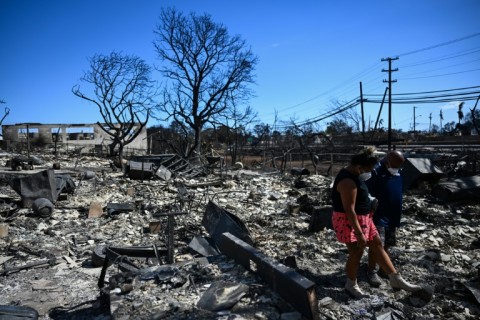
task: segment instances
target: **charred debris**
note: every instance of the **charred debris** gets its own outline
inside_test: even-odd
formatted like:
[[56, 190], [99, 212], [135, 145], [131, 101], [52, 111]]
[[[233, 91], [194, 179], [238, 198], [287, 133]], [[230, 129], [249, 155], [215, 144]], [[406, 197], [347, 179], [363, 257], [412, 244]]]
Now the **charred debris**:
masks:
[[277, 167], [274, 159], [262, 162], [247, 160], [229, 167], [223, 157], [206, 157], [202, 162], [186, 160], [175, 154], [131, 156], [125, 173], [107, 159], [91, 155], [59, 156], [2, 154], [0, 205], [0, 319], [108, 319], [472, 319], [480, 317], [480, 197], [479, 153], [470, 151], [443, 157], [434, 152], [429, 155], [406, 154], [404, 215], [399, 235], [399, 246], [392, 251], [393, 262], [408, 279], [423, 284], [426, 289], [419, 294], [392, 291], [386, 283], [379, 288], [370, 288], [364, 277], [359, 279], [360, 286], [372, 295], [369, 299], [353, 300], [343, 290], [346, 249], [337, 242], [330, 225], [330, 187], [333, 175], [348, 159], [345, 153], [317, 155], [312, 163], [290, 157], [289, 161]]

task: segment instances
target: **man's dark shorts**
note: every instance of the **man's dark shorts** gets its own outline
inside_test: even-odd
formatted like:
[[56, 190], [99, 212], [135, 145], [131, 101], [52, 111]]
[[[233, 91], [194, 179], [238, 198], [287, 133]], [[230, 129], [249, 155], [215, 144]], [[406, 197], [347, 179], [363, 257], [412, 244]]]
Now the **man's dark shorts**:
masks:
[[391, 247], [395, 246], [397, 245], [396, 232], [397, 228], [393, 227], [385, 227], [377, 226], [377, 229], [380, 237], [384, 246]]

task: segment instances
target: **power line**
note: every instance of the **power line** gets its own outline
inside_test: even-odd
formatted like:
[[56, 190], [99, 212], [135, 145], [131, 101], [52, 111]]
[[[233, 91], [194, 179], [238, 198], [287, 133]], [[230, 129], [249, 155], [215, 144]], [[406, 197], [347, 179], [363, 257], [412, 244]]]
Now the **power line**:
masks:
[[[356, 97], [356, 98], [336, 108], [323, 113], [313, 118], [307, 119], [297, 123], [294, 125], [300, 126], [309, 125], [320, 122], [321, 121], [334, 116], [352, 108], [359, 105], [360, 104], [359, 99], [359, 97]], [[285, 128], [283, 129], [291, 128], [294, 126], [292, 125], [286, 125], [282, 126], [277, 126], [277, 128]]]
[[442, 70], [451, 68], [463, 65], [468, 64], [479, 61], [480, 59], [477, 58], [477, 59], [466, 61], [458, 63], [445, 66], [434, 69], [431, 69], [414, 73], [407, 74], [407, 76], [419, 74], [426, 73], [434, 71]]
[[[402, 93], [392, 94], [392, 96], [408, 95], [421, 94], [434, 93], [443, 92], [447, 92], [464, 90], [471, 89], [480, 88], [480, 86], [470, 86], [472, 87], [467, 87], [451, 89], [447, 89], [431, 91], [427, 91], [415, 93]], [[383, 96], [383, 94], [370, 94], [367, 96]]]
[[[472, 89], [480, 88], [480, 86], [473, 86], [464, 88], [448, 89], [433, 91], [415, 93], [401, 94], [392, 94], [392, 104], [423, 104], [440, 103], [451, 102], [472, 101], [477, 100], [480, 94], [480, 90], [448, 94], [443, 94], [423, 96], [414, 96], [417, 95], [432, 93], [438, 93], [451, 92]], [[304, 120], [295, 124], [295, 125], [300, 126], [313, 124], [329, 118], [346, 111], [359, 105], [360, 104], [359, 97], [358, 97], [337, 107], [312, 118]], [[384, 101], [380, 99], [366, 99], [366, 102], [379, 104]], [[276, 126], [280, 129], [285, 129], [292, 128], [294, 125]], [[379, 96], [378, 93], [364, 96]], [[402, 96], [402, 98], [397, 98], [398, 96]], [[412, 95], [409, 97], [405, 95]]]
[[[426, 99], [439, 98], [456, 97], [460, 97], [472, 94], [479, 94], [480, 92], [480, 91], [474, 91], [472, 92], [468, 92], [453, 94], [435, 95], [414, 97], [412, 98], [421, 99]], [[401, 101], [405, 100], [412, 99], [411, 97], [398, 97], [400, 98], [395, 98], [395, 101]]]
[[[480, 93], [479, 91], [477, 94], [472, 96], [473, 95], [463, 97], [459, 97], [457, 96], [449, 98], [447, 97], [443, 97], [428, 99], [417, 99], [401, 100], [397, 100], [393, 99], [391, 104], [428, 104], [446, 102], [453, 102], [470, 101], [474, 101], [478, 99], [478, 96]], [[372, 103], [376, 103], [378, 104], [383, 102], [380, 100], [369, 100], [367, 102]]]
[[480, 51], [480, 49], [474, 48], [469, 50], [442, 56], [440, 57], [422, 61], [415, 63], [407, 65], [400, 65], [400, 68], [407, 68], [429, 64], [437, 62], [451, 59], [456, 58], [470, 54]]
[[401, 54], [395, 56], [399, 57], [409, 55], [425, 51], [448, 45], [454, 43], [458, 42], [475, 37], [480, 36], [480, 32], [459, 38], [445, 42], [434, 45], [420, 49], [408, 52]]
[[361, 71], [348, 79], [333, 87], [315, 96], [297, 104], [284, 108], [278, 111], [284, 111], [293, 109], [303, 105], [307, 103], [317, 99], [327, 94], [331, 93], [339, 88], [352, 81], [359, 78], [360, 76], [368, 74], [374, 71], [375, 69], [379, 64], [380, 63], [376, 63], [365, 69], [366, 70]]
[[432, 78], [445, 76], [457, 74], [466, 73], [472, 72], [480, 70], [480, 67], [479, 69], [475, 69], [462, 71], [449, 73], [435, 75], [420, 77], [414, 77], [400, 78], [403, 80], [410, 80], [419, 79]]

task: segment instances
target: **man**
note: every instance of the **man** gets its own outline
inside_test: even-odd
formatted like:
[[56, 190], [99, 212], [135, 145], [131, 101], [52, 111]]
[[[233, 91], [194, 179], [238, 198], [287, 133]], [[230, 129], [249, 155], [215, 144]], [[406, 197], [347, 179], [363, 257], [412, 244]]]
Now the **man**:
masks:
[[[389, 248], [396, 245], [396, 231], [400, 224], [402, 211], [403, 183], [403, 179], [399, 172], [405, 161], [401, 152], [394, 150], [387, 153], [387, 155], [377, 164], [372, 172], [372, 177], [366, 182], [370, 195], [378, 199], [378, 207], [374, 214], [373, 220], [381, 237], [385, 251], [389, 254]], [[371, 252], [369, 250], [368, 259], [368, 266], [367, 277], [371, 286], [375, 287], [379, 287], [382, 283], [377, 274], [377, 269], [375, 261]]]

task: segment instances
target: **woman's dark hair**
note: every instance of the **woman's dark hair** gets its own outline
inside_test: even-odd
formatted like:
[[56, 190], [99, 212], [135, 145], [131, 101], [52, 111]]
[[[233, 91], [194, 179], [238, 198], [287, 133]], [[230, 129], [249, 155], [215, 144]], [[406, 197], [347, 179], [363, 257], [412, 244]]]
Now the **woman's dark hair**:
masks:
[[374, 154], [376, 150], [374, 147], [367, 147], [357, 154], [352, 157], [350, 163], [353, 165], [359, 165], [363, 166], [368, 167], [375, 165], [378, 161], [378, 158]]

